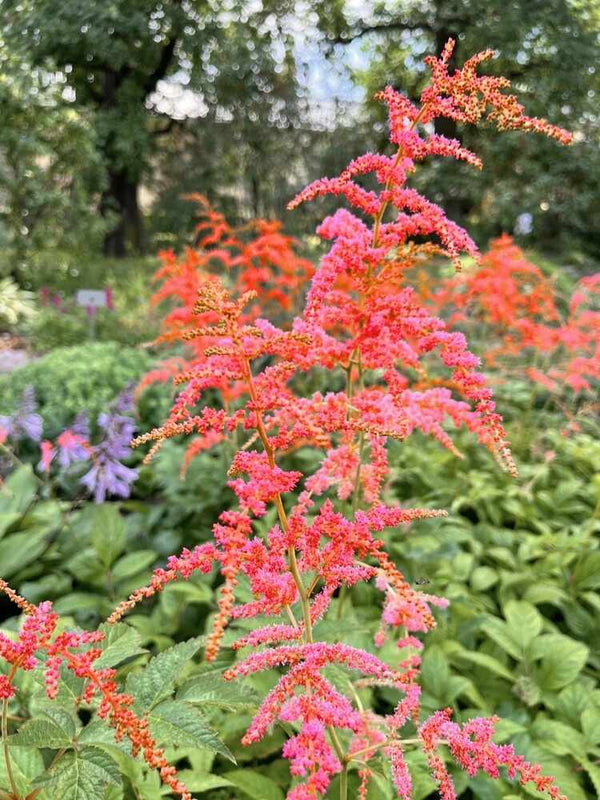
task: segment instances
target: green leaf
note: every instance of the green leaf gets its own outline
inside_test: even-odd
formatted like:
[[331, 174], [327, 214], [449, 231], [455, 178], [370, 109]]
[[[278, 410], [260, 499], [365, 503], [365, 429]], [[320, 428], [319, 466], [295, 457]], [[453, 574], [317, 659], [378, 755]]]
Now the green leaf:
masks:
[[107, 569], [123, 551], [126, 537], [124, 520], [119, 512], [118, 507], [113, 504], [106, 503], [96, 507], [92, 523], [91, 542], [98, 556]]
[[224, 776], [240, 790], [244, 795], [252, 800], [284, 800], [284, 795], [282, 790], [273, 780], [262, 774], [253, 770], [245, 769], [228, 771]]
[[27, 464], [19, 467], [10, 475], [4, 483], [3, 491], [0, 497], [0, 511], [3, 513], [16, 513], [19, 517], [28, 509], [35, 497], [39, 484], [31, 465]]
[[534, 639], [538, 636], [542, 629], [542, 617], [534, 606], [529, 603], [516, 601], [508, 601], [504, 608], [504, 613], [507, 620], [510, 634], [514, 641], [525, 651]]
[[542, 689], [549, 690], [555, 690], [560, 689], [575, 680], [577, 676], [584, 666], [588, 656], [588, 648], [582, 643], [561, 634], [547, 634], [538, 639], [533, 650], [534, 657], [542, 659], [537, 675], [537, 681]]
[[104, 800], [107, 787], [112, 784], [118, 786], [121, 782], [120, 771], [114, 760], [104, 751], [96, 747], [89, 746], [77, 751], [69, 752], [59, 759], [38, 784], [49, 791], [52, 797], [60, 798], [60, 800]]
[[485, 566], [479, 566], [472, 571], [470, 578], [471, 587], [476, 591], [481, 592], [485, 591], [498, 582], [498, 573], [492, 568]]
[[9, 737], [9, 742], [11, 746], [59, 749], [71, 746], [74, 730], [74, 725], [69, 715], [63, 712], [68, 721], [60, 725], [60, 709], [57, 709], [58, 714], [53, 714], [54, 718], [45, 715], [31, 719], [21, 725], [18, 732]]
[[145, 569], [156, 560], [156, 552], [149, 550], [141, 550], [135, 552], [129, 553], [121, 557], [114, 565], [112, 569], [112, 576], [114, 581], [117, 582], [130, 578]]
[[219, 753], [231, 760], [235, 761], [230, 751], [208, 723], [200, 711], [190, 704], [182, 701], [175, 701], [167, 700], [154, 707], [148, 717], [151, 732], [161, 745], [169, 745], [192, 746], [209, 749]]
[[455, 655], [459, 660], [467, 661], [490, 671], [509, 681], [514, 682], [514, 676], [512, 672], [497, 659], [490, 655], [475, 651], [470, 651], [464, 648], [457, 650], [453, 650], [452, 655]]
[[[11, 750], [11, 763], [16, 783], [20, 793], [24, 797], [28, 794], [33, 780], [43, 772], [44, 768], [44, 762], [41, 753], [36, 748], [30, 747], [17, 747]], [[6, 789], [10, 788], [9, 782], [6, 770], [6, 763], [4, 757], [0, 757], [0, 787]]]
[[588, 748], [588, 749], [592, 746], [600, 743], [600, 709], [596, 708], [587, 708], [581, 715], [581, 724]]
[[227, 682], [219, 675], [210, 674], [196, 678], [185, 684], [178, 691], [177, 698], [188, 702], [199, 703], [203, 706], [215, 707], [230, 711], [254, 709], [258, 700], [257, 694], [248, 687]]
[[15, 524], [22, 516], [20, 512], [14, 511], [0, 511], [0, 538], [9, 530], [11, 526]]
[[575, 755], [585, 753], [585, 745], [583, 735], [572, 727], [556, 720], [550, 719], [538, 719], [534, 726], [539, 743], [546, 749], [550, 750], [554, 755]]
[[102, 654], [95, 662], [95, 666], [99, 668], [115, 667], [125, 660], [148, 651], [140, 646], [141, 636], [139, 632], [125, 623], [118, 623], [113, 625], [104, 624], [100, 626], [99, 630], [105, 633], [105, 638], [102, 644]]
[[589, 589], [596, 589], [600, 588], [600, 552], [593, 552], [580, 559], [572, 575], [572, 581], [578, 591]]
[[199, 773], [194, 770], [182, 770], [178, 772], [178, 777], [187, 787], [191, 791], [195, 793], [200, 793], [209, 791], [214, 789], [232, 786], [235, 785], [229, 780], [223, 776], [208, 774], [203, 774]]
[[0, 561], [2, 578], [8, 579], [25, 567], [35, 561], [46, 550], [46, 542], [50, 532], [50, 528], [36, 531], [26, 531], [10, 535], [0, 542]]
[[523, 658], [523, 654], [519, 645], [514, 639], [507, 623], [499, 619], [492, 617], [482, 626], [482, 630], [501, 648], [516, 660], [519, 661]]
[[583, 768], [585, 769], [589, 776], [597, 796], [600, 797], [600, 767], [583, 756], [577, 754], [576, 759]]
[[126, 683], [126, 691], [134, 696], [136, 706], [140, 711], [148, 710], [171, 694], [175, 680], [188, 661], [192, 658], [204, 642], [201, 636], [179, 644], [162, 652], [150, 660], [142, 672], [128, 675]]

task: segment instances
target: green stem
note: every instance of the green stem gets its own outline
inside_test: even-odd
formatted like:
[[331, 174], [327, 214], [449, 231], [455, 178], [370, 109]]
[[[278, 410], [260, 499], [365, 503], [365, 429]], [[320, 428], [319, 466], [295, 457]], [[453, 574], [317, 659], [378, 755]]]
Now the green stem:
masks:
[[[14, 776], [9, 750], [8, 737], [8, 708], [9, 700], [6, 696], [3, 700], [2, 709], [1, 731], [6, 770], [12, 794], [15, 800], [21, 800]], [[8, 680], [11, 684], [17, 669], [16, 665], [13, 665], [9, 674]]]
[[340, 787], [339, 800], [347, 800], [348, 794], [348, 767], [346, 762], [343, 766], [342, 771], [340, 775]]

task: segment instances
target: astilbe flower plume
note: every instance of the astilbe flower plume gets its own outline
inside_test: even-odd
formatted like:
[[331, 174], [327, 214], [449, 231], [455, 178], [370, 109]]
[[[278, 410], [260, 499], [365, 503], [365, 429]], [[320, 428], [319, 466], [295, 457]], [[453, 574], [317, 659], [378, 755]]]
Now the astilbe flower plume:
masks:
[[[409, 270], [432, 256], [446, 255], [458, 268], [462, 254], [480, 258], [468, 234], [406, 183], [418, 162], [431, 155], [451, 156], [479, 168], [480, 160], [455, 141], [430, 134], [422, 127], [440, 115], [473, 124], [486, 117], [502, 129], [534, 130], [566, 143], [570, 135], [544, 121], [527, 117], [514, 97], [504, 93], [507, 80], [477, 75], [476, 67], [491, 56], [489, 50], [470, 59], [461, 70], [449, 75], [450, 41], [440, 59], [428, 59], [433, 74], [418, 108], [388, 86], [379, 96], [388, 105], [394, 155], [370, 154], [357, 158], [338, 177], [316, 181], [298, 195], [290, 207], [329, 193], [344, 199], [358, 214], [342, 208], [322, 222], [318, 233], [332, 244], [312, 279], [303, 314], [290, 325], [276, 325], [260, 317], [255, 284], [243, 284], [242, 295], [226, 290], [213, 274], [169, 266], [169, 273], [198, 292], [192, 308], [188, 298], [170, 319], [194, 345], [194, 358], [177, 379], [184, 387], [164, 425], [137, 438], [135, 445], [151, 443], [150, 458], [168, 437], [196, 434], [209, 446], [234, 434], [244, 442], [233, 460], [228, 482], [238, 501], [237, 507], [223, 512], [213, 527], [213, 540], [173, 559], [112, 613], [111, 623], [172, 581], [218, 565], [222, 578], [216, 618], [205, 654], [214, 660], [229, 621], [262, 617], [267, 624], [241, 636], [234, 649], [253, 648], [223, 674], [226, 680], [275, 669], [280, 677], [262, 703], [243, 739], [244, 745], [258, 742], [279, 721], [294, 727], [283, 753], [290, 761], [294, 784], [288, 796], [294, 800], [316, 800], [326, 793], [334, 775], [339, 775], [341, 799], [346, 800], [348, 764], [355, 762], [361, 767], [361, 798], [367, 794], [371, 758], [381, 752], [389, 758], [394, 785], [403, 799], [412, 796], [405, 749], [420, 745], [446, 800], [455, 794], [438, 745], [446, 742], [455, 761], [471, 775], [481, 770], [496, 777], [500, 768], [556, 798], [562, 797], [552, 781], [511, 750], [492, 743], [494, 720], [472, 720], [459, 727], [443, 711], [421, 720], [419, 677], [421, 635], [436, 626], [433, 609], [446, 607], [447, 601], [413, 587], [386, 552], [385, 530], [445, 515], [443, 511], [398, 507], [387, 502], [387, 441], [404, 439], [419, 430], [457, 453], [447, 423], [466, 426], [513, 475], [515, 471], [501, 417], [495, 409], [492, 393], [465, 338], [433, 313], [408, 281]], [[348, 588], [371, 579], [383, 594], [384, 608], [375, 646], [392, 637], [398, 641], [397, 661], [389, 665], [376, 655], [343, 643], [318, 640], [321, 622], [332, 606], [342, 613]], [[377, 715], [355, 702], [356, 687], [381, 685], [395, 689], [400, 699], [390, 715]], [[346, 390], [296, 394], [296, 375], [316, 369], [345, 375]], [[308, 476], [290, 468], [289, 458], [301, 446], [322, 452], [321, 465]], [[350, 697], [333, 685], [327, 672], [332, 665], [349, 672]], [[226, 222], [217, 216], [209, 222], [211, 242], [229, 245]], [[361, 178], [373, 173], [378, 190], [364, 189]], [[417, 726], [418, 738], [403, 738], [404, 727]], [[264, 516], [274, 507], [277, 522], [267, 524]], [[236, 590], [244, 582], [243, 603]]]
[[178, 779], [176, 771], [167, 761], [164, 753], [150, 733], [147, 719], [136, 714], [132, 708], [133, 697], [119, 691], [113, 669], [96, 667], [94, 663], [103, 652], [99, 646], [105, 635], [99, 631], [58, 631], [59, 617], [52, 609], [52, 603], [45, 601], [36, 606], [17, 594], [5, 581], [0, 579], [0, 591], [16, 604], [25, 616], [16, 641], [0, 631], [0, 657], [11, 666], [9, 674], [0, 676], [0, 697], [5, 705], [16, 692], [13, 682], [18, 670], [31, 671], [37, 667], [43, 668], [47, 695], [50, 700], [56, 699], [59, 687], [61, 666], [85, 682], [81, 702], [90, 703], [98, 699], [98, 716], [112, 726], [117, 741], [127, 738], [131, 743], [133, 755], [141, 754], [149, 767], [157, 770], [165, 786], [184, 800], [191, 800], [191, 795], [186, 786]]
[[491, 369], [502, 365], [502, 374], [512, 374], [535, 381], [554, 394], [559, 394], [564, 387], [576, 393], [591, 393], [600, 379], [600, 274], [583, 277], [575, 287], [570, 298], [562, 298], [553, 283], [540, 268], [531, 262], [509, 236], [504, 235], [492, 242], [478, 269], [468, 270], [433, 287], [425, 275], [420, 282], [420, 294], [428, 305], [454, 324], [460, 324], [468, 328], [474, 325], [484, 325], [487, 333], [486, 362]]

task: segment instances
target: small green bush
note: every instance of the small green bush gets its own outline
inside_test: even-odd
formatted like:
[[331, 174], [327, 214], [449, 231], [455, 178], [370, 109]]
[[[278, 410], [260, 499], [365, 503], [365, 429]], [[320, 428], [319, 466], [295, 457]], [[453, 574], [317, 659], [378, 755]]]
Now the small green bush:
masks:
[[129, 383], [137, 381], [152, 366], [152, 357], [145, 351], [109, 342], [105, 343], [93, 343], [57, 349], [47, 355], [16, 370], [10, 374], [0, 376], [0, 413], [10, 414], [16, 409], [25, 386], [34, 386], [40, 413], [44, 420], [44, 436], [53, 437], [71, 423], [77, 412], [86, 411], [93, 417], [105, 410], [114, 399]]

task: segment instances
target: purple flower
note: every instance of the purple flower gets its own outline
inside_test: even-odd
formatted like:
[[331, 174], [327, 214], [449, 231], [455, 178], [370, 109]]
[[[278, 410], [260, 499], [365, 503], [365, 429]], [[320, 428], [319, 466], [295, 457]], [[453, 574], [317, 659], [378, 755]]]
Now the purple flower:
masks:
[[93, 493], [95, 502], [103, 503], [107, 495], [114, 495], [125, 498], [129, 497], [131, 484], [136, 480], [138, 474], [137, 470], [129, 468], [104, 454], [97, 458], [89, 472], [81, 478], [81, 483], [87, 487], [89, 491]]
[[92, 492], [96, 502], [103, 502], [107, 495], [114, 495], [125, 498], [129, 496], [131, 484], [137, 479], [138, 471], [126, 466], [120, 462], [131, 455], [130, 443], [135, 431], [135, 421], [123, 413], [132, 407], [132, 399], [125, 394], [118, 399], [110, 413], [101, 413], [98, 418], [98, 425], [104, 432], [104, 438], [91, 449], [93, 465], [80, 482]]
[[43, 421], [40, 415], [36, 413], [37, 405], [35, 398], [35, 392], [33, 386], [27, 386], [23, 392], [19, 406], [16, 412], [11, 417], [5, 416], [0, 417], [0, 426], [7, 430], [13, 439], [18, 439], [24, 436], [38, 442], [42, 439]]
[[61, 467], [65, 469], [72, 463], [88, 460], [90, 457], [90, 448], [88, 443], [85, 438], [71, 429], [67, 429], [60, 434], [56, 441], [58, 448], [58, 460]]
[[72, 432], [80, 436], [84, 439], [88, 441], [90, 440], [90, 431], [89, 420], [86, 412], [81, 412], [76, 416], [71, 428]]

